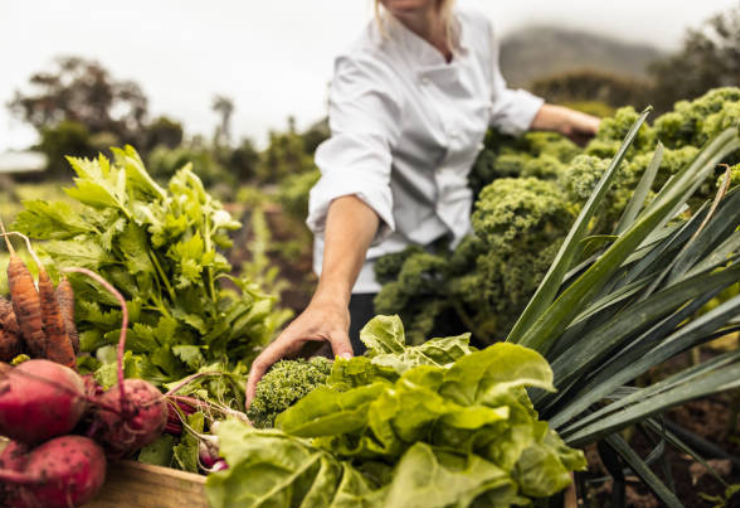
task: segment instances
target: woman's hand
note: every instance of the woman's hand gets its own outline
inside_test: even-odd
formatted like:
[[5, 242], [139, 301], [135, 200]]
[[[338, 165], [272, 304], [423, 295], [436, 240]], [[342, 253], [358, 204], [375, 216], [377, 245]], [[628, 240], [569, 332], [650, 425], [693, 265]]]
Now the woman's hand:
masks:
[[257, 383], [273, 364], [284, 358], [294, 358], [300, 356], [302, 350], [306, 344], [313, 341], [324, 342], [331, 346], [332, 353], [336, 357], [351, 358], [353, 353], [348, 334], [350, 318], [347, 304], [340, 301], [325, 299], [317, 294], [308, 307], [283, 331], [279, 337], [266, 348], [252, 364], [247, 385], [247, 406], [255, 395]]
[[536, 116], [530, 127], [533, 130], [545, 130], [558, 132], [567, 137], [580, 146], [584, 146], [589, 140], [595, 136], [598, 131], [601, 120], [597, 117], [573, 110], [566, 107], [544, 104]]

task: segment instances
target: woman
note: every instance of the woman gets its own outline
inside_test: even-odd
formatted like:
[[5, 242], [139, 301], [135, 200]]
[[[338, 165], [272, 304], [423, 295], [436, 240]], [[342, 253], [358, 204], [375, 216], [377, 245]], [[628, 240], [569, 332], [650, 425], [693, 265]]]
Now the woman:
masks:
[[565, 108], [551, 105], [526, 92], [507, 89], [498, 67], [498, 56], [490, 22], [480, 15], [453, 10], [454, 0], [376, 0], [377, 23], [371, 23], [353, 47], [336, 60], [329, 115], [332, 137], [318, 148], [315, 160], [323, 175], [311, 193], [308, 224], [315, 234], [315, 267], [321, 277], [311, 303], [254, 362], [247, 387], [248, 402], [253, 397], [258, 379], [280, 358], [297, 356], [308, 341], [323, 341], [331, 345], [334, 356], [350, 357], [362, 349], [357, 337], [358, 329], [372, 316], [372, 297], [380, 288], [373, 274], [374, 259], [414, 244], [425, 246], [447, 236], [454, 246], [470, 229], [472, 195], [466, 182], [489, 125], [515, 135], [530, 129], [557, 131], [580, 143], [595, 134], [600, 120]]

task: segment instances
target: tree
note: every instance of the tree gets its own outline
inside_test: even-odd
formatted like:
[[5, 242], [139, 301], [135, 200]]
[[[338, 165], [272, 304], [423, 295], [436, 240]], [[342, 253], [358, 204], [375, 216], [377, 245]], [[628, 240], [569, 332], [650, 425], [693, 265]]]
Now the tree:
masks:
[[306, 172], [315, 168], [312, 157], [306, 151], [303, 137], [297, 133], [294, 118], [290, 117], [288, 121], [288, 132], [280, 133], [271, 130], [269, 137], [269, 144], [267, 148], [261, 155], [261, 159], [257, 168], [257, 175], [260, 180], [266, 183], [275, 183], [290, 175]]
[[77, 57], [60, 57], [55, 60], [53, 69], [48, 72], [37, 72], [29, 78], [29, 91], [16, 91], [14, 98], [8, 105], [12, 113], [34, 126], [40, 133], [45, 129], [52, 129], [65, 121], [77, 122], [85, 127], [91, 135], [106, 132], [113, 134], [119, 140], [126, 143], [139, 144], [146, 119], [148, 102], [139, 85], [132, 81], [116, 81], [103, 66], [95, 61]]
[[641, 108], [646, 105], [646, 91], [650, 88], [649, 84], [638, 78], [624, 77], [597, 70], [583, 69], [584, 70], [571, 71], [536, 80], [530, 86], [531, 91], [551, 102], [560, 104], [567, 103], [589, 101], [597, 101], [616, 108], [630, 105]]
[[251, 139], [247, 138], [243, 138], [240, 144], [234, 150], [230, 152], [226, 164], [229, 172], [235, 176], [241, 182], [250, 180], [256, 176], [257, 166], [259, 162], [260, 156]]
[[727, 86], [740, 86], [740, 6], [734, 9], [714, 16], [697, 29], [688, 30], [682, 48], [679, 52], [652, 65], [649, 71], [656, 83], [652, 92], [652, 102], [659, 112], [669, 110], [677, 100], [693, 100], [713, 88]]
[[182, 143], [184, 132], [182, 124], [165, 116], [160, 116], [147, 125], [144, 136], [144, 141], [143, 150], [148, 153], [158, 146], [164, 146], [171, 149], [175, 148]]
[[216, 95], [213, 100], [212, 108], [216, 113], [220, 115], [220, 123], [216, 129], [216, 133], [214, 137], [214, 146], [229, 146], [231, 139], [231, 118], [235, 108], [233, 100], [223, 95]]

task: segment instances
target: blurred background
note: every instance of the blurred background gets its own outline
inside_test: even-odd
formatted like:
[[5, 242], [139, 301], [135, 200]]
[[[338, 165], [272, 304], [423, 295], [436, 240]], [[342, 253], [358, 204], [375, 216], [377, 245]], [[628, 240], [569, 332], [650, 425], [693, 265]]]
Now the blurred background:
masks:
[[[25, 1], [0, 3], [0, 218], [10, 223], [26, 199], [65, 200], [64, 190], [74, 176], [64, 156], [94, 157], [113, 146], [134, 145], [154, 178], [164, 183], [189, 162], [206, 186], [243, 225], [227, 255], [235, 273], [245, 274], [270, 295], [279, 295], [280, 306], [298, 313], [306, 306], [316, 282], [311, 270], [312, 237], [305, 225], [309, 190], [319, 177], [312, 155], [329, 133], [326, 120], [328, 89], [335, 56], [352, 42], [373, 18], [372, 0], [285, 0], [255, 1], [131, 0], [115, 3], [87, 0]], [[696, 99], [715, 87], [740, 86], [740, 0], [625, 0], [601, 3], [587, 0], [533, 1], [458, 0], [460, 7], [481, 11], [493, 21], [501, 46], [501, 67], [511, 86], [526, 88], [552, 102], [608, 118], [623, 106], [656, 108], [652, 118], [673, 109], [676, 101]], [[691, 430], [740, 456], [740, 393], [733, 392], [730, 397], [701, 400], [674, 411], [674, 420], [691, 424]], [[704, 492], [727, 497], [725, 485], [700, 483], [706, 472], [681, 456], [685, 466], [678, 480], [690, 506]], [[523, 147], [514, 144], [514, 154], [487, 147], [480, 167], [507, 177], [520, 170]], [[740, 461], [717, 450], [712, 466], [723, 474], [735, 469], [731, 487], [740, 490]], [[630, 506], [656, 508], [660, 505], [648, 492], [630, 490]], [[515, 295], [525, 303], [530, 296], [516, 279]], [[559, 150], [561, 141], [543, 138], [538, 141]], [[738, 349], [738, 335], [721, 348]], [[659, 380], [670, 367], [650, 374]], [[692, 132], [676, 132], [674, 138], [691, 137]], [[698, 347], [687, 361], [697, 363]], [[570, 158], [579, 149], [565, 146]], [[737, 114], [733, 98], [727, 110]], [[599, 495], [606, 495], [607, 487], [599, 484]], [[679, 156], [683, 141], [672, 147]]]
[[[372, 0], [273, 0], [269, 2], [138, 0], [104, 6], [91, 0], [5, 2], [0, 9], [0, 165], [0, 213], [9, 222], [25, 200], [64, 198], [60, 183], [73, 177], [64, 155], [92, 156], [113, 146], [131, 144], [137, 148], [154, 177], [164, 182], [189, 161], [211, 191], [248, 224], [236, 246], [245, 246], [258, 230], [262, 236], [248, 249], [235, 249], [233, 263], [263, 253], [262, 266], [279, 264], [283, 278], [293, 282], [280, 287], [285, 305], [299, 311], [305, 304], [314, 282], [310, 273], [311, 237], [304, 225], [308, 191], [319, 176], [311, 158], [316, 146], [328, 136], [326, 104], [334, 57], [350, 44], [373, 17]], [[696, 98], [715, 86], [740, 85], [740, 3], [735, 0], [590, 2], [586, 0], [497, 2], [488, 0], [459, 0], [459, 7], [481, 11], [491, 18], [501, 43], [501, 64], [509, 85], [528, 88], [548, 100], [607, 117], [620, 107], [653, 105], [659, 113], [671, 109], [675, 100]]]

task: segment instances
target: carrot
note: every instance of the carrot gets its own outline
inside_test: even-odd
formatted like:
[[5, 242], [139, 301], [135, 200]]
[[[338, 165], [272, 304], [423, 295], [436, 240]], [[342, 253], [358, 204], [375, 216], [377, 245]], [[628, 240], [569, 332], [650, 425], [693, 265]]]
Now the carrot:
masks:
[[0, 329], [11, 332], [16, 335], [20, 334], [19, 328], [11, 302], [10, 302], [4, 298], [0, 297]]
[[41, 301], [41, 306], [44, 329], [47, 337], [46, 358], [76, 370], [76, 358], [71, 341], [65, 330], [65, 322], [63, 318], [52, 281], [43, 267], [39, 265], [39, 279], [38, 290]]
[[12, 304], [0, 296], [0, 362], [9, 362], [18, 355], [22, 353], [23, 346], [18, 325], [13, 311]]
[[44, 358], [46, 354], [46, 336], [44, 332], [40, 297], [35, 285], [33, 277], [25, 264], [17, 255], [5, 231], [4, 225], [0, 219], [0, 229], [5, 237], [6, 242], [10, 254], [10, 258], [7, 270], [8, 280], [13, 309], [24, 339], [31, 355], [37, 358]]
[[65, 325], [65, 330], [72, 344], [75, 354], [79, 354], [79, 338], [74, 319], [75, 306], [73, 289], [67, 277], [63, 277], [58, 284], [56, 291], [56, 295]]
[[18, 336], [4, 330], [0, 329], [0, 362], [8, 362], [12, 360], [21, 353], [21, 343]]

